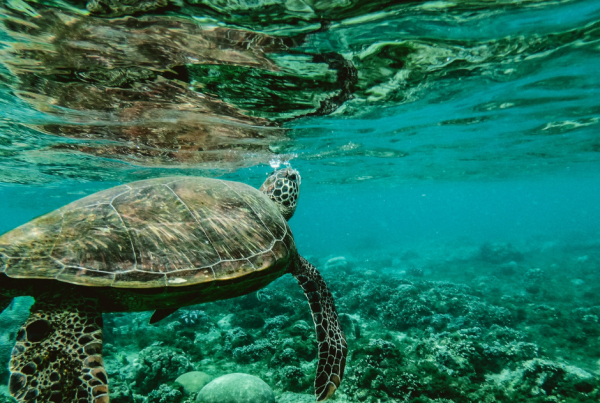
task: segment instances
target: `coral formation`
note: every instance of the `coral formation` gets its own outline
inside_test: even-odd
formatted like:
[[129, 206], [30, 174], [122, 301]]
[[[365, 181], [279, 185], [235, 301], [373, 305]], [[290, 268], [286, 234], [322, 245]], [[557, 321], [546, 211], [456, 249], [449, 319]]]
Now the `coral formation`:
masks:
[[150, 392], [147, 399], [147, 403], [179, 403], [184, 394], [181, 391], [166, 384], [161, 384], [158, 388]]
[[[499, 253], [502, 258], [482, 259], [481, 251], [488, 246], [465, 246], [455, 254], [425, 250], [374, 259], [359, 256], [339, 257], [314, 257], [314, 261], [330, 262], [323, 271], [335, 296], [341, 322], [349, 343], [349, 357], [344, 380], [335, 397], [338, 402], [405, 402], [515, 402], [595, 402], [600, 400], [600, 375], [597, 364], [600, 359], [600, 259], [594, 251], [587, 249], [557, 253], [557, 248], [524, 248], [520, 261], [504, 252]], [[292, 278], [282, 277], [259, 293], [180, 310], [155, 325], [147, 325], [151, 313], [105, 314], [105, 359], [111, 382], [111, 403], [196, 403], [199, 391], [210, 379], [241, 372], [259, 377], [272, 389], [278, 403], [300, 403], [314, 401], [313, 390], [316, 350], [312, 321], [305, 307], [305, 299]], [[422, 267], [420, 275], [408, 272], [409, 267]], [[340, 262], [353, 262], [350, 270]]]
[[179, 385], [183, 388], [185, 395], [191, 395], [197, 393], [208, 383], [212, 380], [212, 377], [204, 372], [198, 371], [192, 371], [179, 376], [174, 382]]
[[190, 357], [183, 352], [171, 347], [166, 347], [159, 345], [153, 345], [142, 350], [139, 355], [138, 361], [133, 364], [137, 367], [135, 381], [139, 386], [139, 390], [143, 392], [152, 390], [155, 386], [168, 381], [172, 381], [179, 376], [194, 369]]
[[270, 387], [263, 381], [259, 378], [251, 375], [240, 373], [235, 373], [222, 376], [212, 381], [203, 388], [198, 395], [196, 401], [198, 403], [235, 403], [239, 402], [252, 403], [275, 403], [275, 397]]

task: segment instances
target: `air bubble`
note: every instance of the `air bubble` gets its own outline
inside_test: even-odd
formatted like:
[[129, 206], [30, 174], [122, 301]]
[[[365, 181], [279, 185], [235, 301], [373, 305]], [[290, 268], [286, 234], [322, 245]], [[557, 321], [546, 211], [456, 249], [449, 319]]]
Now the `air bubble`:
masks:
[[281, 160], [278, 158], [272, 158], [269, 162], [270, 166], [274, 169], [275, 169], [279, 168], [281, 164]]

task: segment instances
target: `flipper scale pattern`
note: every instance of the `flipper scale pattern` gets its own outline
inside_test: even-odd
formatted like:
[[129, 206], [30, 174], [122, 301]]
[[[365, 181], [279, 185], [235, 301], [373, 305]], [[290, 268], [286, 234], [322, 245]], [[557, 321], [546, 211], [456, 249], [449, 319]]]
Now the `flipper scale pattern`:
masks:
[[18, 402], [37, 403], [108, 403], [108, 379], [102, 358], [102, 314], [97, 308], [97, 300], [87, 299], [75, 293], [59, 292], [49, 292], [40, 297], [32, 307], [29, 318], [18, 333], [10, 364], [9, 392]]
[[305, 293], [310, 307], [317, 335], [318, 349], [318, 363], [315, 381], [315, 392], [317, 401], [321, 402], [329, 399], [340, 385], [343, 377], [348, 349], [345, 336], [340, 326], [337, 313], [332, 295], [319, 271], [304, 258], [300, 257], [292, 273]]

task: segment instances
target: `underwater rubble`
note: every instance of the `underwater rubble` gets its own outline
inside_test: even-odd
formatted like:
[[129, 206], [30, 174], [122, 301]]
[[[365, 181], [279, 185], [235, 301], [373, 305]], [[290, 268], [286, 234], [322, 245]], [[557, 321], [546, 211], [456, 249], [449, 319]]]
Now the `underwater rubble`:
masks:
[[[344, 382], [333, 400], [343, 402], [596, 402], [600, 400], [600, 259], [596, 244], [576, 248], [558, 244], [524, 247], [503, 243], [455, 247], [449, 244], [434, 251], [423, 249], [393, 251], [377, 256], [310, 256], [321, 269], [332, 291], [350, 347]], [[240, 298], [181, 309], [153, 326], [148, 324], [150, 312], [105, 314], [105, 362], [111, 381], [111, 403], [203, 403], [197, 393], [209, 382], [226, 374], [244, 373], [258, 377], [270, 387], [279, 403], [315, 401], [312, 393], [317, 347], [312, 322], [301, 291], [291, 276], [284, 276], [263, 290]], [[17, 327], [18, 310], [25, 312], [31, 302], [18, 300], [13, 310], [0, 316], [0, 320]], [[6, 385], [7, 371], [0, 373]], [[12, 401], [7, 397], [0, 397], [1, 403]], [[9, 352], [0, 351], [5, 362]]]

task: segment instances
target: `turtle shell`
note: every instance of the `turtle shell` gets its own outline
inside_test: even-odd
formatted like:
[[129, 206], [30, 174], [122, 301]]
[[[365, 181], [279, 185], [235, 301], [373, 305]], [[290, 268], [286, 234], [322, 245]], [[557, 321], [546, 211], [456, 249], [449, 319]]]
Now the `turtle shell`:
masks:
[[274, 203], [263, 193], [245, 184], [198, 177], [173, 177], [139, 181], [102, 191], [76, 201], [0, 236], [0, 272], [12, 278], [31, 279], [52, 279], [85, 286], [136, 288], [177, 287], [241, 277], [249, 273], [286, 265], [296, 251], [290, 228]]

